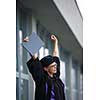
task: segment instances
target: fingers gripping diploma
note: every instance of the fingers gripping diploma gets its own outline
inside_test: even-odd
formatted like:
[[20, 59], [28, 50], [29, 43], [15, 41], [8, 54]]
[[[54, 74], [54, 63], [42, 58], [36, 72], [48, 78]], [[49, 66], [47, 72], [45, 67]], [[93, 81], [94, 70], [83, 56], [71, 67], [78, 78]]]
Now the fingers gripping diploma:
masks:
[[23, 42], [28, 42], [29, 41], [29, 37], [27, 35], [23, 40]]

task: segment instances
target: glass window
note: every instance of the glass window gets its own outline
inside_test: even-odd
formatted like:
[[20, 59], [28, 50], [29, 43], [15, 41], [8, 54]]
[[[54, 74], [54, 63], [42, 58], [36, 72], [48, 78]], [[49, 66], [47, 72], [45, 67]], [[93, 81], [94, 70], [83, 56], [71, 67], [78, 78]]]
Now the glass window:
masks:
[[49, 50], [47, 48], [41, 47], [39, 51], [39, 58], [41, 59], [45, 56], [49, 55]]
[[80, 93], [80, 100], [83, 100], [83, 93]]
[[70, 94], [69, 90], [66, 90], [66, 94], [65, 97], [66, 95], [66, 100], [70, 100]]
[[60, 67], [61, 65], [60, 70], [60, 77], [64, 83], [65, 84], [66, 84], [65, 73], [65, 62], [61, 60], [60, 61]]
[[83, 74], [81, 72], [80, 77], [80, 100], [83, 100]]
[[28, 58], [28, 54], [26, 50], [23, 48], [23, 52], [22, 57], [23, 60], [22, 61], [23, 66], [21, 67], [23, 67], [21, 71], [22, 72], [26, 74], [28, 74], [27, 66], [26, 63]]
[[72, 94], [72, 100], [78, 100], [78, 95], [76, 91], [73, 91]]
[[[30, 100], [28, 99], [29, 97], [28, 96], [30, 95], [28, 93], [29, 93], [29, 90], [28, 90], [28, 80], [25, 80], [25, 79], [19, 79], [19, 78], [16, 78], [16, 100]], [[19, 84], [19, 83], [21, 83]], [[22, 98], [20, 99], [20, 98]], [[21, 97], [20, 97], [21, 96]]]
[[83, 91], [83, 76], [84, 75], [80, 74], [80, 91]]
[[49, 55], [49, 51], [46, 47], [44, 53], [45, 53], [44, 56], [45, 56]]
[[[16, 61], [17, 59], [16, 64], [16, 70], [17, 74], [16, 83], [16, 100], [29, 100], [29, 90], [30, 92], [29, 83], [29, 77], [26, 78], [27, 75], [28, 77], [28, 72], [26, 62], [27, 62], [28, 54], [26, 50], [22, 47], [22, 41], [24, 37], [26, 37], [30, 32], [31, 34], [31, 30], [32, 30], [30, 27], [32, 23], [31, 20], [31, 15], [27, 14], [29, 13], [28, 8], [27, 11], [23, 8], [22, 10], [21, 5], [22, 6], [20, 3], [21, 6], [19, 6], [21, 7], [17, 6], [17, 20], [16, 35]], [[20, 79], [23, 78], [25, 79]]]
[[22, 30], [19, 30], [19, 46], [16, 48], [18, 48], [17, 55], [17, 61], [18, 59], [17, 64], [18, 68], [17, 66], [17, 71], [19, 71], [19, 70], [23, 73], [28, 74], [26, 63], [27, 61], [27, 51], [23, 48], [21, 44], [22, 44], [22, 37], [23, 33]]
[[19, 16], [18, 7], [17, 10], [16, 15], [17, 13], [16, 20], [17, 18], [16, 23], [16, 71], [18, 71], [18, 47], [19, 37], [18, 32], [19, 34]]
[[71, 79], [72, 87], [73, 89], [77, 89], [77, 84], [78, 86], [77, 81], [77, 66], [74, 62], [73, 65], [71, 69]]
[[20, 79], [16, 78], [16, 100], [19, 100], [19, 80]]
[[28, 80], [21, 79], [21, 88], [20, 86], [21, 92], [21, 100], [28, 100]]
[[77, 68], [77, 63], [73, 62], [71, 70], [71, 77], [72, 91], [72, 100], [78, 100], [78, 82], [77, 79], [78, 81], [77, 72], [78, 69]]
[[74, 68], [72, 68], [71, 71], [71, 79], [72, 87], [75, 88], [76, 88], [76, 73]]
[[42, 59], [44, 55], [44, 47], [41, 47], [39, 51], [39, 58]]
[[20, 29], [17, 34], [18, 35], [17, 42], [17, 46], [16, 44], [17, 48], [16, 46], [17, 52], [16, 54], [17, 58], [17, 65], [16, 68], [17, 66], [17, 71], [21, 70], [19, 68], [20, 65], [22, 65], [22, 45], [21, 47], [22, 39], [22, 31]]
[[15, 64], [17, 64], [16, 69], [17, 71], [21, 71], [23, 73], [28, 74], [26, 63], [27, 59], [27, 55], [28, 55], [26, 50], [23, 48], [21, 44], [22, 44], [22, 42], [23, 38], [27, 36], [31, 31], [30, 32], [31, 28], [29, 27], [31, 24], [30, 19], [31, 19], [27, 12], [26, 13], [24, 9], [23, 11], [20, 7], [18, 10], [17, 8], [17, 20], [16, 35], [16, 52], [17, 50], [16, 55], [17, 60], [16, 58], [17, 62], [16, 60], [17, 63]]

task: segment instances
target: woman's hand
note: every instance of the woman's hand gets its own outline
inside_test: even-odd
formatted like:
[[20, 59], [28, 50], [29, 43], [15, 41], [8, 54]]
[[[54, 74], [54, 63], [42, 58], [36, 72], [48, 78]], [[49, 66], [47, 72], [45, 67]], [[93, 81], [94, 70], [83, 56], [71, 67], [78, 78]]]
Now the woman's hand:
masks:
[[51, 35], [51, 40], [55, 42], [56, 43], [58, 43], [58, 40], [56, 36], [55, 35]]
[[51, 39], [54, 43], [53, 54], [53, 56], [58, 56], [59, 58], [59, 51], [58, 44], [58, 40], [56, 36], [55, 35], [51, 35]]
[[28, 42], [29, 41], [29, 37], [27, 35], [23, 40], [23, 42]]

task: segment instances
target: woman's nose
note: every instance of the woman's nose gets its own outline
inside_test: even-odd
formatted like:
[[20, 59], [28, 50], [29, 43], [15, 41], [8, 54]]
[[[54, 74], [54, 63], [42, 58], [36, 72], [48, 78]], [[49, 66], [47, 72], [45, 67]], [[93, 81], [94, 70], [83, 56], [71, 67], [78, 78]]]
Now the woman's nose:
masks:
[[57, 68], [57, 65], [56, 65], [53, 67]]

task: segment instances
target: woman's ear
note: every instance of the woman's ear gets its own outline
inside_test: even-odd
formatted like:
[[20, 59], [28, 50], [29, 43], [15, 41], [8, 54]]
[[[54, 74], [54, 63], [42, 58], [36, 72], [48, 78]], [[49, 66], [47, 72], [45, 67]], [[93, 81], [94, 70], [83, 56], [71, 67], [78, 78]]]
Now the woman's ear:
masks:
[[42, 68], [46, 71], [48, 70], [46, 67]]

